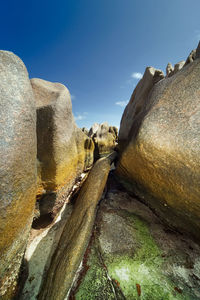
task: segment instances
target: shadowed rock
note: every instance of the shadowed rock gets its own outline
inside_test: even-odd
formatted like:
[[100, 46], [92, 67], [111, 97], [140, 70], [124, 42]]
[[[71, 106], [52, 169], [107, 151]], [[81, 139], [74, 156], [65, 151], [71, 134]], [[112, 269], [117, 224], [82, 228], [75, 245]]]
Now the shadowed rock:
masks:
[[[197, 239], [200, 240], [200, 205], [199, 201], [200, 197], [200, 189], [199, 185], [200, 179], [200, 125], [199, 121], [200, 117], [200, 59], [196, 58], [193, 62], [184, 67], [171, 77], [160, 81], [145, 95], [139, 115], [133, 114], [132, 108], [137, 103], [129, 103], [122, 118], [119, 136], [119, 141], [120, 149], [124, 148], [124, 144], [127, 144], [121, 155], [117, 168], [117, 173], [128, 189], [137, 194], [151, 207], [170, 225], [187, 232]], [[129, 135], [124, 134], [127, 123], [132, 125], [130, 127]]]
[[11, 299], [15, 289], [17, 277], [24, 252], [31, 225], [35, 203], [36, 187], [36, 120], [35, 103], [31, 86], [26, 68], [21, 60], [11, 52], [4, 51], [0, 51], [0, 121], [0, 200], [0, 289], [0, 299]]
[[187, 59], [186, 58], [185, 66], [190, 63], [191, 63], [195, 60], [196, 56], [196, 49], [192, 50]]
[[196, 50], [196, 58], [200, 58], [200, 41]]
[[46, 299], [51, 300], [51, 299], [64, 300], [70, 288], [76, 272], [80, 264], [91, 234], [96, 214], [96, 207], [102, 195], [110, 169], [110, 165], [117, 155], [114, 152], [111, 156], [98, 160], [90, 172], [88, 177], [82, 187], [73, 209], [71, 216], [65, 226], [57, 248], [55, 252], [49, 269], [47, 275], [44, 280], [38, 300]]
[[57, 192], [54, 206], [58, 209], [63, 203], [62, 196], [68, 194], [75, 182], [82, 172], [90, 168], [93, 163], [93, 156], [94, 146], [92, 140], [87, 136], [76, 126], [72, 112], [72, 108], [70, 94], [67, 88], [63, 85], [59, 83], [54, 83], [39, 79], [31, 79], [31, 82], [35, 97], [37, 110], [37, 146], [38, 168], [38, 194], [46, 192]]
[[89, 135], [89, 131], [88, 130], [86, 127], [83, 127], [82, 130], [87, 136]]

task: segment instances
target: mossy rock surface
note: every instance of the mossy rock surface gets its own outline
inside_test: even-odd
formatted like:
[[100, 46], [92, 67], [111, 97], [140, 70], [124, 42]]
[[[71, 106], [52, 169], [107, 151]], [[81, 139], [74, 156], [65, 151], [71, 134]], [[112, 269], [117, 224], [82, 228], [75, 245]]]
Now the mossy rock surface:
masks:
[[164, 226], [148, 207], [131, 197], [126, 192], [119, 190], [113, 183], [107, 194], [106, 199], [102, 201], [96, 221], [95, 227], [91, 241], [84, 258], [83, 265], [72, 291], [70, 299], [82, 300], [83, 299], [91, 300], [96, 299], [125, 299], [129, 300], [140, 299], [150, 300], [195, 299], [200, 299], [200, 249], [198, 245], [186, 237], [170, 230], [169, 228]]

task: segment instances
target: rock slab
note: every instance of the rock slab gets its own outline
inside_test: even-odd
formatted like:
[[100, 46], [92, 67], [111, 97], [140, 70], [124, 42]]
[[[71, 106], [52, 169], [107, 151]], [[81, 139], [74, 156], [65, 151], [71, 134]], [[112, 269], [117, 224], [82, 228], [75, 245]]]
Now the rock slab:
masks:
[[75, 203], [71, 216], [67, 221], [62, 234], [57, 248], [52, 259], [50, 267], [43, 283], [38, 300], [49, 299], [63, 300], [66, 298], [71, 286], [77, 270], [80, 264], [88, 243], [92, 230], [96, 214], [97, 205], [102, 195], [107, 179], [110, 170], [110, 166], [116, 156], [116, 152], [109, 156], [101, 159], [96, 162], [89, 174], [80, 191], [80, 193]]

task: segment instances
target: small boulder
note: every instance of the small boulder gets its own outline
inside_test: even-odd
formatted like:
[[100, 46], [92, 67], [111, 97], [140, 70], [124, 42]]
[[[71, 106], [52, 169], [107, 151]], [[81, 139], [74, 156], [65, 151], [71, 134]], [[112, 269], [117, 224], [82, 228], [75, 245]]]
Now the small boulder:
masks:
[[166, 69], [166, 76], [169, 77], [170, 75], [174, 70], [174, 68], [171, 63], [168, 63]]

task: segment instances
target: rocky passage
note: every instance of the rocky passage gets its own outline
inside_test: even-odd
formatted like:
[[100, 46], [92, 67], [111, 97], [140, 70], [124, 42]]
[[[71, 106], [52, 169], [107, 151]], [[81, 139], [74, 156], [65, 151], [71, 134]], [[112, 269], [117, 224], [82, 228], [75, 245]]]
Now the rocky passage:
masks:
[[64, 85], [39, 79], [29, 79], [27, 70], [22, 61], [11, 52], [0, 51], [0, 104], [1, 108], [0, 139], [0, 299], [5, 300], [103, 300], [122, 299], [133, 300], [137, 299], [152, 300], [200, 300], [200, 137], [199, 133], [200, 127], [200, 42], [198, 47], [190, 53], [187, 59], [174, 65], [168, 63], [165, 76], [163, 72], [152, 67], [147, 67], [143, 77], [135, 88], [122, 117], [119, 134], [117, 128], [106, 123], [99, 124], [95, 123], [90, 130], [78, 128], [73, 117], [70, 93]]
[[136, 198], [128, 194], [114, 179], [111, 174], [108, 183], [108, 188], [105, 198], [101, 201], [96, 219], [92, 236], [84, 257], [82, 266], [80, 269], [70, 295], [69, 299], [83, 300], [104, 299], [114, 300], [119, 299], [149, 299], [157, 300], [180, 299], [200, 299], [200, 250], [199, 246], [186, 236], [171, 230], [162, 223], [159, 219], [147, 206], [143, 204]]

